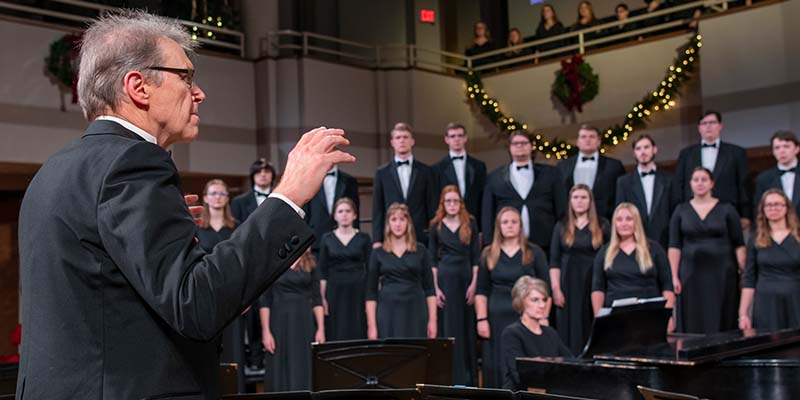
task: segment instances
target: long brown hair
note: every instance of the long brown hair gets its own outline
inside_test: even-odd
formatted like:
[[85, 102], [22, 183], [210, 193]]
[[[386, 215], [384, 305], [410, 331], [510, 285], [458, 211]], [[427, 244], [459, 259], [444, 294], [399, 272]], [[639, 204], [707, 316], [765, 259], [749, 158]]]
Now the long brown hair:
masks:
[[539, 25], [542, 27], [546, 27], [546, 22], [547, 22], [544, 16], [544, 9], [548, 7], [551, 11], [553, 15], [553, 25], [557, 24], [560, 22], [557, 15], [555, 8], [550, 4], [544, 3], [540, 11], [540, 20]]
[[798, 232], [798, 218], [791, 201], [782, 190], [773, 188], [764, 192], [759, 202], [757, 218], [757, 230], [756, 234], [755, 247], [761, 249], [771, 246], [771, 227], [767, 218], [764, 210], [766, 203], [766, 198], [772, 194], [779, 195], [785, 202], [787, 210], [786, 211], [785, 222], [791, 234], [796, 240], [800, 241], [800, 232]]
[[520, 231], [518, 238], [520, 249], [522, 253], [522, 264], [525, 265], [532, 263], [534, 259], [532, 248], [530, 247], [522, 229], [521, 216], [519, 210], [513, 207], [507, 206], [500, 209], [496, 216], [492, 243], [483, 251], [482, 256], [486, 262], [489, 270], [492, 271], [496, 265], [500, 255], [503, 238], [501, 230], [501, 217], [508, 212], [513, 212], [520, 220]]
[[[230, 195], [228, 195], [229, 199], [224, 208], [223, 213], [223, 226], [229, 228], [235, 228], [235, 221], [232, 215], [230, 204]], [[210, 216], [209, 205], [203, 200], [203, 211], [201, 215], [201, 222], [199, 226], [202, 228], [210, 228]], [[220, 179], [212, 179], [207, 182], [203, 190], [203, 195], [205, 198], [211, 185], [219, 185], [223, 187], [226, 192], [228, 192], [228, 188], [224, 181]]]
[[641, 273], [644, 274], [653, 267], [653, 262], [648, 243], [644, 230], [640, 215], [637, 207], [631, 203], [623, 202], [618, 205], [615, 210], [613, 216], [611, 237], [604, 260], [604, 270], [609, 270], [620, 250], [620, 239], [616, 227], [616, 218], [618, 213], [622, 210], [627, 210], [632, 214], [634, 221], [634, 238], [636, 242], [636, 259]]
[[387, 252], [393, 252], [393, 236], [390, 227], [390, 219], [393, 214], [400, 213], [406, 218], [407, 222], [406, 232], [403, 237], [406, 244], [407, 251], [412, 252], [417, 252], [415, 229], [408, 208], [405, 204], [395, 202], [391, 204], [388, 208], [385, 215], [386, 219], [384, 230], [384, 236], [383, 249]]
[[588, 214], [589, 226], [592, 237], [592, 247], [597, 250], [603, 243], [603, 236], [595, 206], [595, 202], [592, 191], [586, 184], [577, 184], [570, 190], [568, 198], [569, 210], [567, 214], [566, 226], [562, 236], [564, 242], [569, 246], [573, 246], [575, 235], [577, 216], [572, 206], [571, 197], [575, 191], [582, 190], [587, 192], [590, 202], [588, 210]]
[[307, 273], [312, 271], [316, 267], [316, 263], [314, 259], [311, 255], [310, 249], [309, 247], [300, 257], [296, 262], [298, 264], [297, 268], [302, 271]]
[[459, 196], [460, 205], [458, 213], [458, 217], [460, 225], [459, 238], [462, 243], [466, 245], [469, 245], [471, 241], [471, 231], [470, 222], [471, 216], [465, 207], [463, 199], [461, 196], [459, 188], [455, 185], [446, 185], [442, 190], [440, 196], [439, 205], [436, 211], [435, 216], [431, 221], [430, 226], [437, 229], [437, 233], [441, 233], [444, 218], [446, 217], [446, 212], [444, 204], [446, 193], [455, 193]]
[[578, 3], [577, 14], [577, 18], [574, 26], [581, 26], [581, 16], [580, 9], [582, 5], [586, 4], [589, 10], [590, 15], [587, 25], [592, 25], [597, 24], [597, 20], [595, 16], [591, 2], [585, 0]]

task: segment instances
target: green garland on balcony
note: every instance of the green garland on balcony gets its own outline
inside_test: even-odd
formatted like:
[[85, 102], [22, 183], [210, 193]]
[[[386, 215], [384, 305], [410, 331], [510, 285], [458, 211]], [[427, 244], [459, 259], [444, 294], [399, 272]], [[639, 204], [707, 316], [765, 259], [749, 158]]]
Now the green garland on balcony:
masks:
[[[600, 153], [604, 153], [610, 148], [616, 146], [622, 141], [626, 141], [634, 129], [642, 129], [646, 127], [653, 113], [674, 108], [682, 86], [692, 78], [698, 60], [702, 37], [698, 34], [692, 37], [667, 70], [663, 79], [658, 86], [633, 105], [632, 110], [626, 115], [623, 123], [609, 127], [602, 132]], [[465, 77], [468, 100], [477, 106], [484, 115], [499, 128], [504, 135], [519, 129], [529, 131], [534, 138], [533, 144], [534, 150], [543, 153], [546, 158], [564, 159], [577, 153], [578, 149], [560, 138], [546, 139], [529, 128], [527, 124], [502, 112], [498, 100], [488, 95], [477, 73], [470, 70]]]

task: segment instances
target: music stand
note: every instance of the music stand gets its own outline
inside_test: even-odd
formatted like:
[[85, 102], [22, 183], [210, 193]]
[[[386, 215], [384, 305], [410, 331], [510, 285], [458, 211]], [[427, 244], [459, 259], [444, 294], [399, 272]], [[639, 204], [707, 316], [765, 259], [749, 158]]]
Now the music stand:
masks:
[[422, 399], [439, 400], [514, 400], [514, 393], [508, 390], [498, 389], [483, 389], [472, 387], [459, 387], [423, 384], [418, 384], [417, 389], [422, 395]]
[[450, 338], [424, 339], [419, 338], [394, 338], [390, 339], [337, 341], [312, 345], [312, 391], [348, 389], [391, 389], [414, 388], [417, 383], [427, 383], [443, 385], [450, 385], [452, 380], [452, 355], [454, 339]]
[[417, 390], [413, 389], [364, 389], [362, 390], [337, 390], [321, 391], [313, 395], [316, 400], [381, 400], [422, 400]]
[[280, 392], [258, 393], [227, 395], [222, 396], [220, 400], [267, 400], [265, 399], [274, 400], [311, 400], [315, 398], [313, 393], [309, 391], [293, 391], [291, 392]]
[[668, 321], [672, 314], [672, 309], [664, 308], [666, 301], [652, 301], [612, 308], [611, 312], [607, 315], [599, 316], [594, 319], [590, 337], [579, 358], [591, 358], [597, 354], [619, 351], [644, 346], [661, 343], [666, 343]]
[[589, 398], [568, 396], [562, 395], [543, 393], [520, 391], [515, 393], [515, 399], [518, 400], [596, 400]]
[[703, 400], [700, 398], [695, 396], [672, 392], [663, 391], [637, 385], [637, 388], [643, 396], [645, 400]]

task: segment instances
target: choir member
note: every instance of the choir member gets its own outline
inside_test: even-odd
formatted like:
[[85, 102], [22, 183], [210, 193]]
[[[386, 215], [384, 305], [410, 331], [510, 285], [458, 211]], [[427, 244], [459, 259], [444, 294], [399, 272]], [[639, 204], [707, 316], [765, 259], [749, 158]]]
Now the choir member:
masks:
[[265, 357], [265, 392], [310, 390], [311, 350], [311, 342], [325, 343], [325, 339], [323, 310], [320, 291], [319, 271], [309, 250], [261, 296], [260, 315], [261, 319], [263, 344], [267, 353]]
[[703, 167], [697, 167], [691, 175], [690, 185], [694, 196], [689, 202], [678, 205], [671, 219], [670, 228], [669, 258], [675, 292], [680, 297], [676, 307], [677, 327], [678, 332], [709, 334], [736, 328], [736, 319], [738, 287], [738, 272], [743, 270], [746, 252], [739, 216], [733, 206], [713, 196], [712, 191], [715, 184], [712, 172]]
[[452, 123], [447, 124], [444, 139], [449, 149], [449, 154], [432, 166], [437, 179], [437, 193], [441, 193], [442, 189], [448, 185], [457, 185], [467, 211], [478, 221], [480, 221], [481, 203], [486, 183], [487, 168], [484, 162], [467, 154], [466, 145], [468, 138], [464, 126], [458, 123]]
[[632, 145], [637, 163], [636, 169], [618, 179], [616, 185], [616, 205], [625, 202], [634, 204], [639, 210], [647, 237], [658, 242], [664, 248], [668, 248], [670, 216], [678, 203], [678, 194], [673, 182], [674, 177], [669, 173], [657, 169], [655, 162], [658, 149], [653, 138], [645, 133], [636, 138]]
[[553, 290], [553, 299], [556, 306], [556, 328], [561, 338], [569, 347], [573, 353], [579, 353], [589, 337], [594, 316], [591, 302], [592, 266], [598, 250], [609, 239], [609, 226], [607, 221], [598, 217], [594, 207], [594, 201], [591, 189], [583, 184], [577, 184], [569, 191], [569, 207], [566, 219], [558, 223], [554, 229], [551, 244], [549, 272]]
[[[592, 307], [596, 316], [602, 307], [611, 307], [615, 300], [627, 298], [650, 298], [662, 296], [666, 299], [666, 307], [671, 309], [675, 300], [667, 257], [664, 251], [658, 243], [646, 237], [638, 210], [633, 204], [623, 203], [618, 205], [613, 215], [611, 237], [609, 243], [602, 247], [594, 260], [592, 294]], [[670, 331], [674, 322], [670, 319]]]
[[514, 391], [526, 389], [520, 382], [519, 374], [516, 367], [516, 357], [573, 357], [573, 352], [564, 344], [555, 330], [548, 326], [540, 324], [540, 320], [547, 317], [546, 313], [551, 303], [547, 285], [543, 280], [522, 275], [513, 286], [511, 295], [513, 309], [520, 315], [519, 319], [504, 329], [502, 335], [503, 374], [504, 378], [503, 388]]
[[690, 184], [691, 177], [696, 167], [701, 166], [712, 172], [715, 178], [713, 196], [724, 202], [732, 204], [741, 218], [741, 224], [745, 230], [749, 229], [750, 222], [748, 218], [751, 214], [751, 204], [747, 187], [747, 182], [749, 171], [746, 152], [743, 148], [720, 140], [720, 135], [723, 127], [721, 114], [715, 111], [706, 111], [698, 122], [698, 129], [701, 139], [701, 143], [687, 147], [680, 152], [676, 172], [676, 186], [680, 195], [679, 202], [689, 201], [693, 196]]
[[[478, 21], [474, 23], [473, 30], [474, 38], [472, 43], [465, 51], [465, 56], [472, 57], [494, 50], [494, 43], [491, 38], [491, 33], [486, 23], [482, 21]], [[489, 57], [476, 60], [472, 63], [473, 68], [494, 61], [494, 57]]]
[[624, 167], [619, 160], [601, 155], [599, 151], [601, 142], [599, 130], [589, 125], [582, 125], [579, 129], [576, 144], [579, 150], [578, 154], [560, 162], [558, 166], [565, 183], [565, 187], [567, 190], [576, 184], [584, 184], [593, 190], [597, 214], [603, 218], [610, 218], [614, 205], [617, 179], [625, 173]]
[[[574, 32], [590, 28], [600, 23], [593, 12], [592, 4], [588, 1], [583, 0], [578, 5], [576, 22], [569, 29]], [[591, 32], [585, 34], [584, 40], [590, 40], [597, 36], [597, 32]]]
[[797, 174], [798, 154], [800, 151], [800, 143], [793, 132], [781, 130], [772, 135], [771, 142], [772, 152], [777, 162], [776, 168], [771, 168], [761, 173], [756, 179], [756, 186], [754, 200], [759, 201], [762, 197], [764, 192], [771, 188], [781, 189], [785, 193], [796, 212], [800, 213], [800, 179], [796, 178]]
[[408, 208], [405, 204], [396, 203], [391, 205], [386, 212], [387, 218], [383, 234], [384, 240], [381, 246], [372, 251], [369, 263], [366, 294], [367, 339], [399, 337], [422, 337], [435, 338], [437, 334], [437, 311], [430, 254], [422, 243], [417, 243]]
[[[494, 238], [493, 231], [498, 211], [507, 206], [517, 209], [521, 214], [523, 235], [543, 249], [549, 249], [552, 231], [557, 221], [564, 216], [567, 202], [563, 179], [556, 167], [532, 162], [532, 142], [527, 132], [519, 130], [510, 133], [508, 138], [509, 150], [512, 160], [510, 164], [499, 167], [488, 176], [482, 206], [481, 225], [484, 238]], [[546, 276], [541, 279], [548, 280]]]
[[[478, 335], [485, 340], [482, 346], [482, 370], [484, 387], [495, 388], [501, 387], [504, 380], [502, 362], [502, 342], [501, 335], [504, 329], [519, 317], [512, 307], [511, 290], [515, 282], [522, 276], [532, 276], [542, 279], [548, 274], [546, 256], [540, 247], [527, 241], [521, 229], [521, 219], [519, 211], [513, 207], [504, 207], [497, 213], [492, 243], [483, 250], [480, 261], [475, 302]], [[549, 324], [548, 319], [543, 319], [543, 324]], [[549, 306], [544, 315], [550, 315]]]
[[480, 247], [477, 224], [467, 211], [456, 185], [448, 185], [443, 188], [435, 218], [432, 220], [429, 238], [429, 247], [433, 264], [433, 278], [436, 289], [438, 312], [438, 332], [440, 337], [455, 337], [455, 347], [453, 351], [453, 384], [472, 386], [476, 384], [475, 323], [473, 306], [475, 294]]
[[[758, 207], [755, 238], [751, 238], [748, 248], [747, 262], [743, 278], [743, 286], [739, 311], [739, 329], [756, 328], [769, 331], [800, 327], [800, 230], [797, 216], [787, 196], [779, 188], [766, 190]], [[749, 315], [752, 305], [752, 321]]]
[[[526, 38], [526, 41], [537, 41], [560, 35], [566, 32], [565, 28], [558, 18], [555, 10], [553, 6], [549, 4], [543, 4], [540, 14], [540, 21], [536, 29], [535, 37]], [[562, 41], [558, 41], [550, 42], [539, 45], [535, 48], [535, 54], [546, 51], [556, 48], [562, 45]], [[534, 62], [538, 64], [539, 58], [537, 57]]]
[[[306, 213], [305, 219], [309, 224], [314, 232], [315, 236], [318, 240], [313, 243], [311, 247], [313, 256], [317, 257], [319, 253], [320, 239], [324, 234], [333, 230], [336, 226], [333, 215], [334, 204], [340, 199], [345, 198], [349, 198], [355, 205], [355, 210], [359, 210], [359, 204], [358, 184], [354, 177], [339, 169], [338, 166], [334, 166], [327, 174], [323, 182], [323, 186], [311, 201], [303, 207]], [[354, 228], [358, 229], [359, 225], [358, 214], [352, 223]]]
[[320, 241], [318, 261], [321, 277], [320, 285], [326, 318], [326, 339], [331, 340], [350, 340], [366, 338], [366, 316], [364, 311], [367, 265], [371, 249], [371, 238], [353, 226], [357, 220], [358, 209], [354, 201], [347, 197], [341, 197], [333, 206], [333, 217], [337, 226], [333, 231], [323, 234]]
[[402, 122], [395, 125], [390, 134], [390, 142], [394, 152], [394, 160], [376, 170], [374, 181], [373, 202], [373, 247], [379, 246], [384, 240], [384, 228], [387, 208], [394, 203], [403, 203], [407, 205], [411, 213], [411, 219], [416, 237], [423, 243], [427, 243], [427, 227], [435, 212], [437, 195], [435, 177], [431, 168], [415, 159], [412, 152], [415, 143], [411, 126]]

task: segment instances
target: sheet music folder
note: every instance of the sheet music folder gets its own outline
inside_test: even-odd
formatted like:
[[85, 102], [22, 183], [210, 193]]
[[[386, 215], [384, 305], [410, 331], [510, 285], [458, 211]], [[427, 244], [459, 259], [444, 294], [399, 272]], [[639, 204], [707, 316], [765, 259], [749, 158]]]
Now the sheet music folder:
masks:
[[643, 299], [623, 299], [615, 301], [610, 309], [603, 309], [594, 320], [590, 337], [579, 358], [592, 358], [597, 354], [619, 351], [666, 342], [668, 321], [672, 314], [672, 309], [665, 308], [666, 300], [662, 297]]

